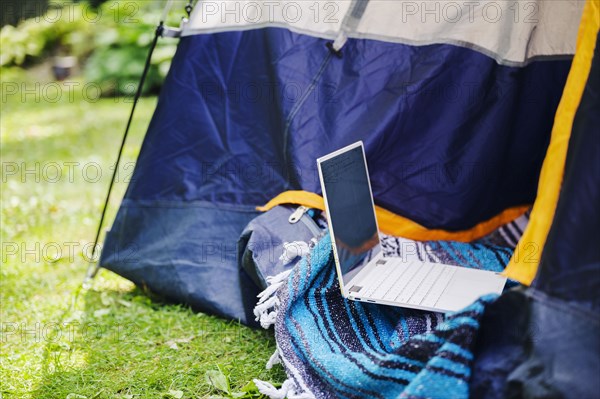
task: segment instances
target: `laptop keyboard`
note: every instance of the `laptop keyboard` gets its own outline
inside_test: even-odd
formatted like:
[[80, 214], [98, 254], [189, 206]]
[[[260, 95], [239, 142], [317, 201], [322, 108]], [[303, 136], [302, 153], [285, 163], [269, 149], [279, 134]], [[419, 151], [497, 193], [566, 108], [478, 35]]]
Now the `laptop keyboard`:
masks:
[[377, 266], [367, 277], [363, 284], [365, 288], [364, 295], [369, 298], [398, 302], [415, 305], [430, 307], [434, 307], [448, 285], [457, 269], [456, 267], [439, 264], [427, 263], [415, 261], [411, 262], [405, 262], [400, 258], [388, 258], [377, 262]]

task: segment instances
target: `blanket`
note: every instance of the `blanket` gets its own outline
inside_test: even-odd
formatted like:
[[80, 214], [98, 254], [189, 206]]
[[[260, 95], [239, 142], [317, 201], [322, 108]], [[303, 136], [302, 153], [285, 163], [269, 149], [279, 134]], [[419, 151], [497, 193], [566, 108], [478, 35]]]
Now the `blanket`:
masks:
[[[274, 324], [277, 349], [266, 367], [281, 363], [289, 377], [279, 389], [266, 382], [254, 380], [261, 392], [272, 398], [332, 398], [336, 397], [357, 398], [467, 398], [473, 358], [472, 350], [481, 318], [487, 305], [494, 301], [495, 295], [485, 296], [461, 311], [444, 315], [437, 313], [349, 301], [342, 297], [334, 267], [329, 234], [326, 234], [313, 244], [311, 249], [294, 268], [268, 279], [270, 285], [261, 295], [255, 313], [264, 328]], [[382, 248], [387, 254], [496, 271], [501, 271], [507, 263], [527, 220], [525, 216], [480, 240], [472, 243], [440, 242], [414, 242], [395, 237], [383, 237]]]

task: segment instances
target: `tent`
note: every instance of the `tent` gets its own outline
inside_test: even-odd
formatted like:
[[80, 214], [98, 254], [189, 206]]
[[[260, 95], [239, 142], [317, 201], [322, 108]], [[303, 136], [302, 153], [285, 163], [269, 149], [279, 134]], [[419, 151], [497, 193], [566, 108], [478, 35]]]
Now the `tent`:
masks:
[[[586, 5], [579, 31], [576, 54], [555, 119], [551, 141], [541, 173], [537, 196], [528, 228], [521, 240], [505, 273], [529, 286], [527, 290], [504, 293], [482, 321], [483, 329], [479, 336], [476, 365], [471, 383], [471, 394], [478, 397], [500, 397], [514, 395], [522, 397], [598, 397], [600, 393], [600, 305], [598, 291], [600, 284], [600, 249], [595, 243], [600, 242], [600, 184], [600, 98], [600, 48], [599, 44], [600, 3], [589, 1]], [[527, 261], [526, 248], [538, 254], [540, 262]]]
[[[360, 139], [365, 143], [376, 205], [381, 206], [382, 230], [412, 239], [451, 239], [465, 242], [482, 236], [522, 214], [541, 199], [537, 181], [557, 179], [565, 164], [549, 148], [553, 124], [575, 51], [584, 1], [480, 2], [364, 1], [293, 2], [245, 1], [199, 2], [182, 28], [179, 44], [141, 150], [132, 179], [104, 245], [99, 264], [166, 298], [191, 305], [195, 309], [254, 324], [253, 310], [259, 288], [238, 263], [238, 239], [244, 227], [262, 211], [286, 202], [321, 207], [315, 158]], [[513, 258], [510, 276], [530, 284], [531, 273], [520, 274], [518, 262]], [[561, 245], [575, 250], [579, 245], [557, 238]], [[569, 78], [585, 84], [586, 75]], [[540, 258], [533, 256], [533, 276]], [[582, 151], [591, 151], [591, 147], [581, 143]], [[582, 278], [573, 276], [573, 285]]]

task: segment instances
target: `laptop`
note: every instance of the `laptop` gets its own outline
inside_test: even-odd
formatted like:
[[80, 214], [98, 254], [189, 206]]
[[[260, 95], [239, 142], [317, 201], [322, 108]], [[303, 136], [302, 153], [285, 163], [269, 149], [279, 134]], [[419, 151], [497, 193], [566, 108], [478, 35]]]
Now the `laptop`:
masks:
[[360, 141], [316, 160], [325, 204], [337, 273], [343, 297], [352, 300], [439, 312], [458, 311], [469, 305], [483, 295], [491, 293], [501, 293], [506, 282], [506, 278], [495, 272], [422, 261], [415, 257], [385, 257], [381, 248], [379, 234], [363, 143]]

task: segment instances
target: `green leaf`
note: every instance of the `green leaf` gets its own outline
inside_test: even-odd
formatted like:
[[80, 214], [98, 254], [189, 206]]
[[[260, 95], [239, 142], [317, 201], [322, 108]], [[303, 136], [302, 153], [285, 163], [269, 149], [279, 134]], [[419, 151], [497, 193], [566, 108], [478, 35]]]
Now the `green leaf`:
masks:
[[183, 391], [179, 390], [169, 390], [168, 393], [169, 396], [176, 399], [181, 399], [183, 396]]
[[241, 391], [246, 392], [259, 392], [258, 389], [253, 381], [249, 381], [248, 383], [244, 385], [241, 389]]
[[110, 308], [105, 308], [101, 309], [95, 310], [93, 314], [95, 318], [99, 318], [104, 316], [110, 313]]
[[205, 374], [206, 381], [212, 386], [221, 391], [228, 393], [230, 393], [229, 383], [226, 376], [219, 370], [208, 370]]

